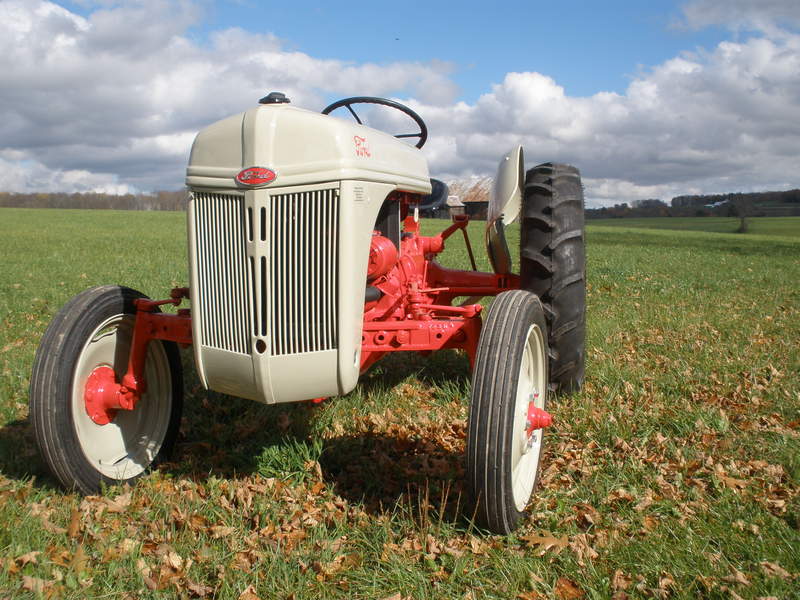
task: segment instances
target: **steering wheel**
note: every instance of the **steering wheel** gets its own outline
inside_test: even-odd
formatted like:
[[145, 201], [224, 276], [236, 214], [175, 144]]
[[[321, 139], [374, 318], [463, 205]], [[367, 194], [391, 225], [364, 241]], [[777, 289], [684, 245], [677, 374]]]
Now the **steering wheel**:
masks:
[[327, 115], [339, 108], [346, 107], [358, 123], [364, 125], [352, 107], [355, 104], [374, 104], [387, 106], [400, 111], [412, 118], [419, 127], [420, 131], [417, 133], [411, 133], [394, 135], [397, 138], [410, 138], [419, 137], [416, 148], [421, 148], [426, 142], [428, 133], [426, 125], [420, 116], [414, 111], [408, 107], [392, 100], [378, 97], [352, 97], [339, 100], [331, 104], [322, 110], [322, 114]]

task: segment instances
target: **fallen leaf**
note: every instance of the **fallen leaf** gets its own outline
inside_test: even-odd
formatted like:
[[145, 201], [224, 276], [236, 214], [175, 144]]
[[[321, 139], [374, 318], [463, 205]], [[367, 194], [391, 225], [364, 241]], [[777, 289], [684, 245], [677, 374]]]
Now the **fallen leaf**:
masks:
[[125, 511], [131, 503], [131, 498], [132, 494], [130, 490], [127, 493], [121, 494], [112, 500], [107, 498], [103, 499], [108, 511], [114, 513], [120, 513]]
[[740, 584], [745, 586], [749, 586], [750, 582], [743, 573], [735, 569], [731, 575], [722, 577], [723, 580], [728, 582]]
[[36, 564], [38, 563], [37, 556], [41, 554], [41, 551], [32, 551], [18, 557], [14, 560], [20, 567], [24, 566], [29, 563]]
[[234, 533], [237, 530], [233, 527], [227, 526], [212, 526], [210, 529], [213, 538], [216, 539], [226, 537]]
[[564, 535], [559, 538], [553, 536], [546, 531], [544, 535], [530, 534], [526, 536], [521, 536], [520, 539], [525, 540], [530, 547], [539, 547], [539, 556], [544, 555], [548, 550], [552, 550], [556, 554], [560, 553], [560, 551], [567, 547], [569, 543], [566, 535]]
[[47, 581], [40, 578], [32, 577], [23, 575], [22, 580], [22, 588], [29, 591], [39, 594], [43, 593], [44, 590], [54, 585], [55, 581]]
[[569, 545], [575, 554], [579, 565], [585, 566], [584, 559], [585, 558], [592, 561], [599, 557], [598, 553], [592, 546], [590, 542], [590, 537], [586, 533], [575, 535], [569, 543]]
[[620, 488], [616, 489], [609, 493], [605, 500], [606, 503], [612, 503], [622, 501], [634, 502], [635, 498], [632, 494], [624, 489]]
[[214, 588], [201, 584], [192, 582], [188, 582], [186, 586], [189, 591], [196, 597], [203, 598], [213, 593]]
[[137, 569], [141, 575], [145, 584], [150, 590], [154, 590], [158, 589], [158, 584], [151, 576], [151, 570], [144, 560], [140, 558], [136, 564]]
[[85, 571], [87, 566], [88, 558], [85, 552], [83, 545], [82, 544], [78, 546], [73, 555], [70, 562], [70, 567], [77, 573], [81, 573]]
[[561, 600], [576, 600], [585, 596], [585, 592], [575, 583], [565, 577], [560, 577], [555, 584], [554, 591], [555, 596]]
[[612, 587], [614, 591], [619, 591], [628, 589], [632, 582], [632, 578], [628, 576], [621, 570], [617, 569], [614, 574], [612, 580]]
[[67, 535], [71, 538], [77, 537], [81, 527], [81, 511], [77, 508], [73, 508], [71, 512], [70, 521], [69, 525], [67, 529]]
[[719, 475], [720, 479], [725, 486], [731, 489], [742, 489], [746, 487], [747, 483], [745, 480], [730, 477], [723, 475]]
[[173, 551], [170, 551], [162, 557], [163, 562], [174, 570], [179, 571], [182, 569], [184, 563], [183, 559], [180, 555]]
[[42, 516], [41, 519], [42, 526], [47, 532], [60, 535], [67, 533], [67, 529], [62, 527], [57, 526], [49, 521], [45, 516]]
[[731, 599], [734, 600], [744, 600], [743, 598], [732, 589], [727, 586], [722, 586], [718, 589], [723, 592], [727, 592]]
[[256, 593], [256, 591], [253, 585], [250, 585], [239, 595], [238, 600], [260, 600]]
[[652, 531], [654, 529], [658, 526], [658, 518], [649, 515], [644, 517], [643, 521], [644, 529], [648, 531]]
[[767, 576], [774, 577], [776, 576], [785, 579], [790, 578], [791, 574], [776, 563], [772, 562], [764, 561], [760, 563], [762, 569]]
[[521, 593], [516, 596], [516, 600], [544, 600], [546, 597], [538, 592], [532, 590], [530, 591]]

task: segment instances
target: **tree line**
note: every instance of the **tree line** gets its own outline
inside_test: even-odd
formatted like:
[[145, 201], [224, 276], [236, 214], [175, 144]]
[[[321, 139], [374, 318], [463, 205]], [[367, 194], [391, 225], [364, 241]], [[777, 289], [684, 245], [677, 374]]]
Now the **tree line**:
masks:
[[[800, 216], [800, 188], [786, 191], [775, 191], [705, 195], [686, 195], [673, 198], [669, 204], [659, 199], [644, 199], [607, 207], [586, 209], [586, 218], [598, 218], [708, 216]], [[147, 194], [132, 194], [118, 195], [92, 192], [86, 193], [34, 193], [0, 192], [0, 207], [84, 209], [147, 210], [181, 211], [185, 209], [189, 193], [187, 189], [172, 191], [159, 191]], [[488, 199], [491, 180], [483, 179], [462, 185], [450, 183], [450, 190], [460, 196], [469, 205], [470, 201], [484, 205]]]
[[784, 191], [772, 191], [749, 193], [736, 193], [705, 195], [687, 195], [674, 197], [669, 204], [659, 199], [649, 199], [617, 204], [613, 206], [586, 210], [586, 218], [665, 217], [712, 216], [746, 217], [753, 216], [800, 216], [800, 188]]
[[188, 199], [188, 189], [174, 191], [159, 191], [148, 194], [132, 194], [118, 195], [92, 192], [86, 193], [32, 193], [0, 192], [0, 207], [43, 208], [82, 209], [146, 210], [180, 211], [185, 209]]

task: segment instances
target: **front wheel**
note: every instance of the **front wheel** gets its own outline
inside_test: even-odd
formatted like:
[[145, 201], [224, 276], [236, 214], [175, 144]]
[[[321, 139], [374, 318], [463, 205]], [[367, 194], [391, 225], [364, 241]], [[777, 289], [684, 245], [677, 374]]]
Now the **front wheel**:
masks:
[[522, 290], [500, 293], [491, 305], [481, 333], [473, 374], [467, 445], [467, 478], [475, 509], [476, 520], [492, 532], [506, 534], [514, 530], [523, 518], [523, 512], [538, 482], [543, 430], [549, 423], [549, 415], [545, 412], [548, 386], [547, 359], [547, 329], [542, 305], [536, 295]]
[[176, 439], [181, 415], [183, 386], [181, 364], [175, 343], [153, 340], [148, 345], [145, 366], [146, 390], [132, 411], [118, 410], [109, 424], [98, 424], [87, 413], [85, 393], [88, 378], [99, 368], [112, 368], [118, 382], [126, 372], [135, 321], [135, 299], [146, 297], [133, 289], [116, 286], [103, 286], [84, 291], [67, 303], [51, 322], [37, 350], [31, 377], [30, 400], [30, 417], [41, 454], [52, 472], [66, 488], [88, 494], [97, 493], [103, 485], [133, 481], [168, 455]]

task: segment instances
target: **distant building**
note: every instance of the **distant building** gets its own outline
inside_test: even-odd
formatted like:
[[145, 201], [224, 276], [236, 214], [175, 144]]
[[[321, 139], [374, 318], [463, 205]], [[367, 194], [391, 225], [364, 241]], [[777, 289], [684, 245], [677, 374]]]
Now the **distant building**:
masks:
[[449, 195], [446, 201], [450, 216], [461, 215], [465, 214], [464, 204], [457, 195]]

